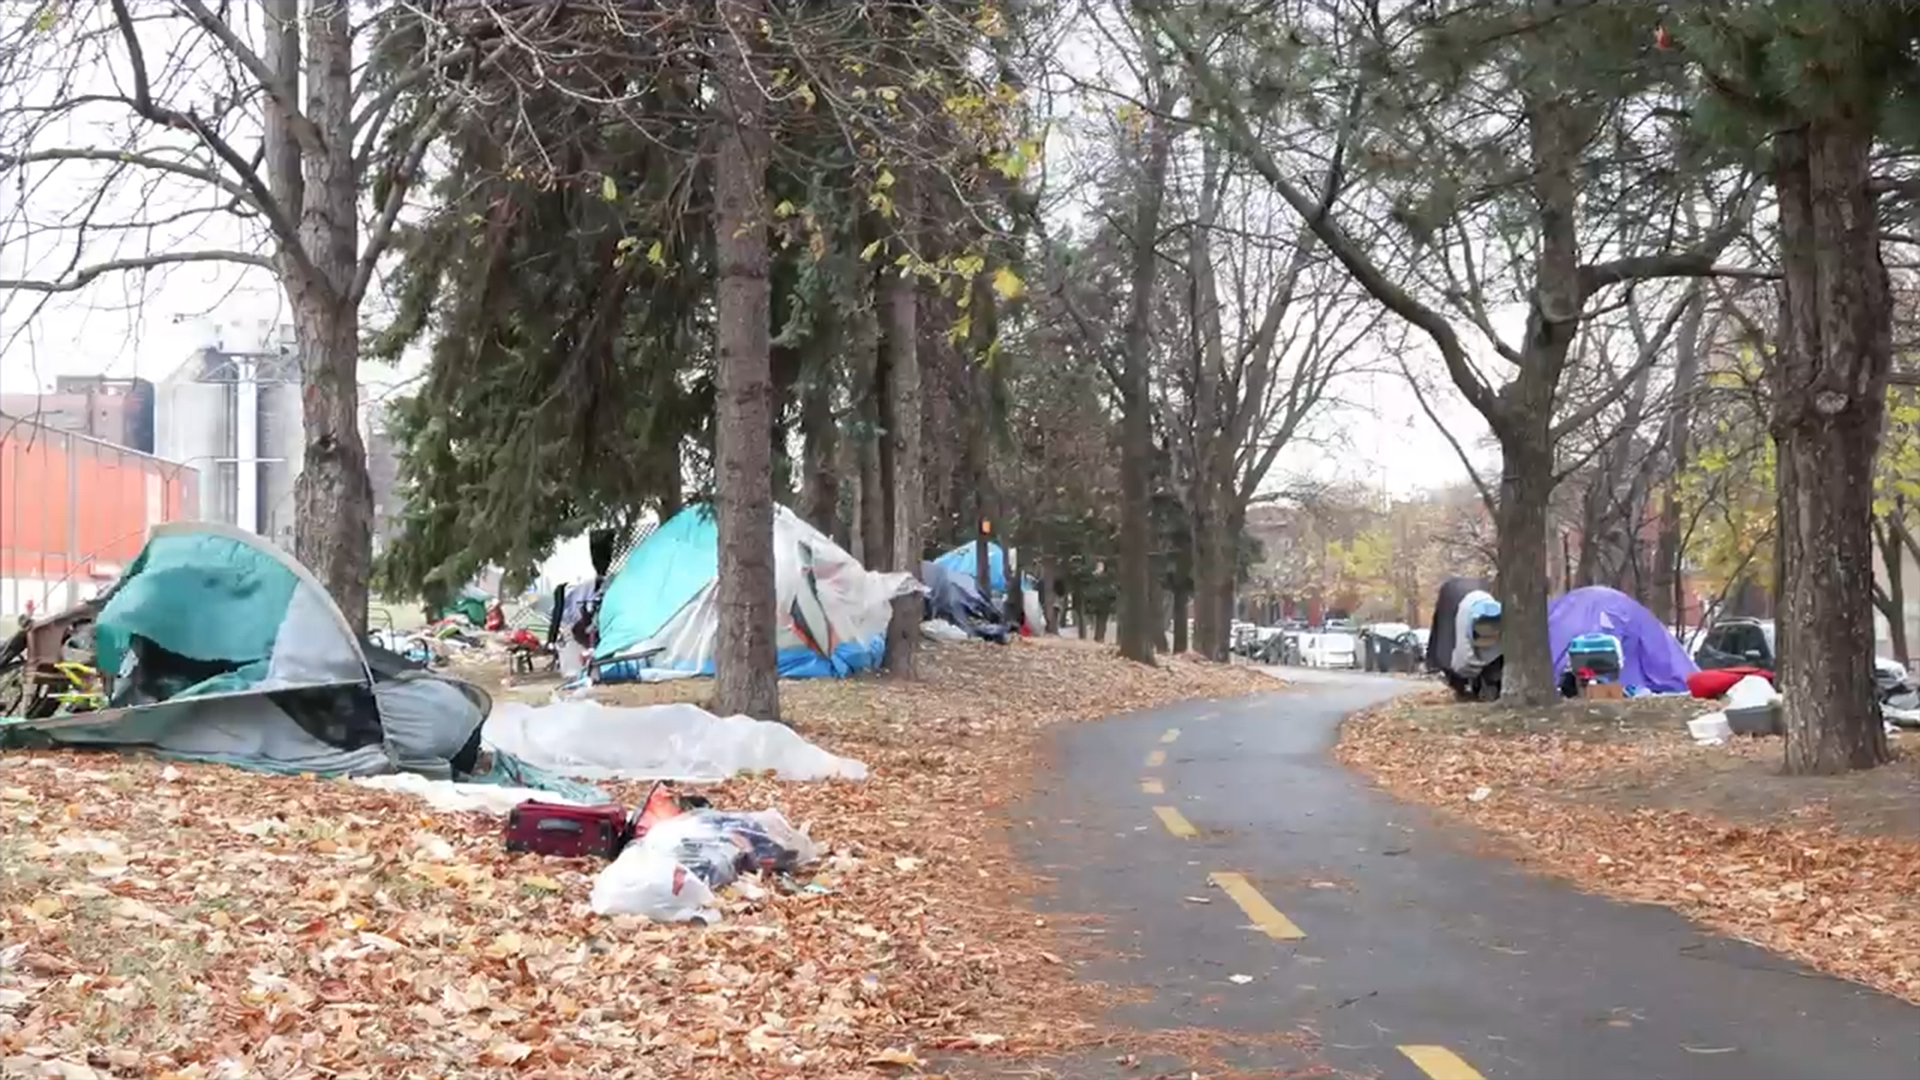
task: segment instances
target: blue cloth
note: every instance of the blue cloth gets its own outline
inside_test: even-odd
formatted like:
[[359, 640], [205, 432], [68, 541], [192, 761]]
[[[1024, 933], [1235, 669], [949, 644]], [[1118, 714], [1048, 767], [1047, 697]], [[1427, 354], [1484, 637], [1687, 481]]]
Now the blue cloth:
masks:
[[1621, 684], [1654, 692], [1685, 692], [1687, 675], [1698, 669], [1679, 642], [1653, 614], [1629, 596], [1611, 588], [1596, 586], [1573, 590], [1550, 601], [1548, 612], [1549, 643], [1555, 659], [1556, 675], [1567, 671], [1569, 646], [1579, 635], [1608, 634], [1618, 640], [1621, 652]]

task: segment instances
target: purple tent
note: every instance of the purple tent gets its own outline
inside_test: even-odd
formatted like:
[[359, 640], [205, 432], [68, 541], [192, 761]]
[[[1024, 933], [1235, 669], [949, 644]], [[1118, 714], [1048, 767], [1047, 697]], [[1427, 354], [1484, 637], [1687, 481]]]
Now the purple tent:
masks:
[[1569, 642], [1579, 634], [1608, 633], [1621, 641], [1623, 686], [1656, 692], [1686, 692], [1686, 676], [1698, 669], [1689, 655], [1658, 618], [1631, 597], [1615, 589], [1593, 586], [1573, 590], [1550, 601], [1548, 612], [1548, 628], [1556, 675], [1566, 672]]

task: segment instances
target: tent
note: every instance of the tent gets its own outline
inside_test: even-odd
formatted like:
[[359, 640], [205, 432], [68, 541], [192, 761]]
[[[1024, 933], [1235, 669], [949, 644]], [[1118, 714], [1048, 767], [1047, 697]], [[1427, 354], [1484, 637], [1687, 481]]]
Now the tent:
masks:
[[[978, 586], [976, 542], [969, 542], [951, 549], [933, 561], [946, 571], [964, 574]], [[1005, 551], [998, 543], [989, 541], [987, 545], [989, 573], [989, 594], [1003, 594], [1007, 591]]]
[[1622, 658], [1621, 684], [1654, 692], [1687, 692], [1687, 675], [1697, 670], [1694, 661], [1658, 618], [1631, 597], [1615, 589], [1595, 586], [1576, 589], [1551, 600], [1548, 610], [1549, 641], [1555, 660], [1556, 675], [1566, 672], [1568, 645], [1578, 634], [1609, 634], [1620, 641]]
[[479, 733], [492, 701], [476, 687], [434, 676], [382, 649], [375, 665], [324, 588], [304, 566], [260, 537], [231, 527], [208, 523], [174, 523], [155, 527], [142, 551], [106, 596], [95, 625], [95, 665], [102, 674], [107, 708], [6, 723], [0, 734], [36, 737], [56, 743], [145, 747], [178, 758], [221, 762], [264, 771], [338, 776], [414, 771], [437, 779], [472, 770], [479, 752]]
[[[595, 668], [601, 681], [646, 680], [713, 674], [717, 622], [718, 538], [711, 507], [703, 504], [684, 508], [635, 547], [605, 589], [596, 623]], [[839, 676], [873, 668], [883, 659], [891, 601], [921, 588], [910, 573], [872, 573], [830, 539], [784, 507], [776, 506], [774, 525], [775, 573], [779, 616], [776, 645], [780, 676], [792, 678]]]

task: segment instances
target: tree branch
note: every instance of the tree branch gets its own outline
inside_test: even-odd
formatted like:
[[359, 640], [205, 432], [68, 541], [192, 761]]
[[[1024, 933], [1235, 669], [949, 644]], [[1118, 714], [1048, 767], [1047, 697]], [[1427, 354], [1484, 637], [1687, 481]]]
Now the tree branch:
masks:
[[1434, 341], [1456, 386], [1474, 408], [1490, 420], [1506, 411], [1496, 395], [1471, 367], [1465, 350], [1449, 320], [1386, 276], [1351, 235], [1285, 174], [1265, 144], [1255, 136], [1232, 88], [1226, 86], [1199, 52], [1190, 36], [1166, 17], [1159, 0], [1139, 0], [1142, 13], [1164, 33], [1192, 71], [1197, 88], [1207, 96], [1210, 113], [1227, 121], [1224, 129], [1216, 127], [1268, 183], [1301, 217], [1362, 287], [1401, 318], [1427, 334]]
[[91, 265], [62, 280], [14, 279], [0, 279], [0, 291], [19, 291], [45, 293], [64, 293], [78, 290], [104, 274], [123, 271], [141, 271], [174, 264], [217, 262], [257, 266], [270, 270], [278, 270], [273, 260], [262, 255], [235, 250], [207, 250], [199, 251], [159, 253], [145, 256], [117, 259]]
[[1658, 359], [1663, 346], [1686, 309], [1700, 291], [1697, 283], [1671, 307], [1650, 339], [1642, 346], [1634, 364], [1604, 391], [1551, 429], [1549, 438], [1555, 443], [1568, 434], [1589, 422], [1622, 396]]
[[197, 24], [220, 41], [221, 45], [241, 63], [273, 100], [273, 104], [286, 114], [292, 131], [304, 154], [319, 155], [324, 153], [324, 144], [317, 126], [302, 112], [297, 99], [297, 87], [284, 85], [275, 71], [237, 35], [226, 21], [207, 8], [201, 0], [178, 0]]
[[244, 187], [212, 170], [181, 162], [169, 161], [147, 153], [97, 148], [58, 148], [30, 152], [14, 157], [0, 156], [0, 168], [10, 168], [27, 164], [69, 161], [95, 161], [123, 164], [180, 176], [215, 187], [235, 197], [251, 202], [253, 197]]
[[306, 275], [313, 274], [312, 264], [300, 242], [296, 224], [272, 196], [253, 165], [222, 136], [199, 118], [158, 104], [153, 100], [145, 56], [127, 0], [110, 0], [121, 38], [128, 51], [134, 85], [133, 106], [138, 115], [161, 126], [190, 133], [238, 174], [239, 181], [267, 221], [283, 256], [291, 262], [296, 272]]

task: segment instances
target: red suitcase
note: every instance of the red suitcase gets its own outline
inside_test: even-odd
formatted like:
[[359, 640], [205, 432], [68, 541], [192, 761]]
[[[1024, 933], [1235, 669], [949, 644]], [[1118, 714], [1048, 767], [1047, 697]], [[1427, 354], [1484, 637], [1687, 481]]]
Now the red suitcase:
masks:
[[631, 836], [632, 824], [628, 809], [618, 804], [579, 806], [527, 800], [509, 811], [505, 827], [505, 843], [508, 851], [531, 852], [560, 857], [580, 857], [595, 856], [608, 859], [615, 857]]

